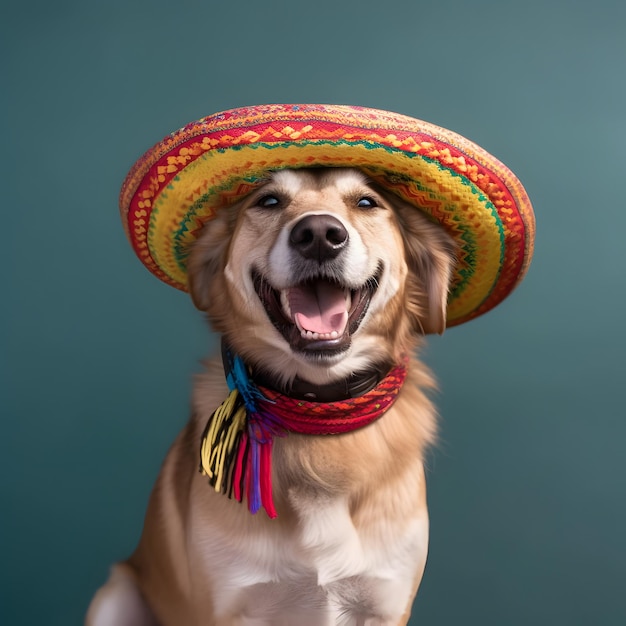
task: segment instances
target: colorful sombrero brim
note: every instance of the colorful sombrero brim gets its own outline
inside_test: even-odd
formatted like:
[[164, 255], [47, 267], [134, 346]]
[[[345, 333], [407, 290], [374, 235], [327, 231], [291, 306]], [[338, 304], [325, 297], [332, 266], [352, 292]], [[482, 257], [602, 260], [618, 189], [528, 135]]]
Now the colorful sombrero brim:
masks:
[[355, 106], [310, 105], [265, 105], [233, 109], [194, 122], [164, 138], [135, 163], [123, 185], [120, 198], [121, 213], [127, 235], [139, 258], [158, 278], [179, 289], [187, 290], [187, 256], [203, 225], [222, 207], [236, 202], [253, 190], [270, 170], [318, 166], [359, 168], [377, 183], [391, 190], [444, 226], [458, 244], [458, 261], [448, 302], [448, 326], [462, 323], [486, 312], [503, 300], [524, 277], [532, 256], [535, 226], [531, 204], [519, 180], [499, 161], [469, 140], [432, 124], [389, 112]]

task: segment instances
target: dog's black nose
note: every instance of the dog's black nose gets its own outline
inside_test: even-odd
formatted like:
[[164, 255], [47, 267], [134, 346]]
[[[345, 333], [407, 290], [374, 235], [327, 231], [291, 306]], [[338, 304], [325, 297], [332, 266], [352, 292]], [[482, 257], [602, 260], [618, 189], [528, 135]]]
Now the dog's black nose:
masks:
[[320, 262], [335, 258], [348, 243], [349, 236], [347, 231], [341, 222], [333, 216], [325, 214], [305, 216], [293, 226], [289, 238], [289, 244], [305, 258], [318, 260]]

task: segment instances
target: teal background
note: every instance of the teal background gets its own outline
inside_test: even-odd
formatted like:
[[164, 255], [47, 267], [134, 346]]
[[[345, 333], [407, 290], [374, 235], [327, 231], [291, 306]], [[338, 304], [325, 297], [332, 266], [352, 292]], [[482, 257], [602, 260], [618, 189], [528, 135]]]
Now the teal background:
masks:
[[432, 526], [430, 558], [411, 624], [499, 626], [614, 626], [626, 624], [626, 489], [624, 379], [625, 318], [626, 4], [622, 1], [506, 0], [251, 2], [246, 1], [2, 1], [0, 22], [2, 219], [0, 509], [0, 623], [6, 626], [79, 624], [92, 592], [104, 581], [109, 563], [128, 554], [137, 540], [149, 491], [169, 443], [186, 420], [192, 376], [216, 342], [187, 297], [155, 280], [135, 258], [124, 237], [117, 211], [117, 193], [127, 169], [146, 148], [188, 121], [229, 107], [268, 102], [352, 103], [398, 111], [459, 131], [499, 157], [522, 179], [533, 202], [538, 224], [535, 259], [526, 280], [506, 302], [484, 317], [430, 340], [424, 356], [440, 378], [441, 442], [429, 459], [429, 498]]

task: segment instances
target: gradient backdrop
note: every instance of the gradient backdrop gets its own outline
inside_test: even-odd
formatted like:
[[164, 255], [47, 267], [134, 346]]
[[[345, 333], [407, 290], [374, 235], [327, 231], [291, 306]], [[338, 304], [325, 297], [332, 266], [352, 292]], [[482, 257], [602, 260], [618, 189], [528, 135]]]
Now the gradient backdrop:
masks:
[[621, 0], [428, 1], [299, 1], [77, 0], [2, 2], [0, 32], [2, 222], [0, 498], [0, 623], [7, 625], [79, 625], [93, 590], [104, 581], [109, 563], [130, 553], [138, 537], [148, 494], [167, 447], [186, 419], [192, 375], [216, 342], [186, 296], [160, 283], [141, 266], [126, 243], [117, 212], [117, 191], [128, 168], [146, 148], [188, 121], [229, 107], [268, 102], [350, 103], [394, 110], [448, 127], [476, 141], [509, 165], [525, 183], [536, 209], [538, 228], [535, 259], [525, 282], [508, 301], [483, 318], [430, 340], [425, 356], [441, 381], [442, 437], [428, 464], [432, 536], [429, 564], [410, 624], [441, 626], [618, 626], [626, 624], [626, 495], [624, 365], [626, 302], [626, 204], [626, 4]]

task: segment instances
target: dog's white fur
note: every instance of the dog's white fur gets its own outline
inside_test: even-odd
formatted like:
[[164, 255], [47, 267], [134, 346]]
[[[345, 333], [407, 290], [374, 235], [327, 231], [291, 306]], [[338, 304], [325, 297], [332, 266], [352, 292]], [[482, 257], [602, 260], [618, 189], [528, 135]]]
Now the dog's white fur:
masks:
[[[97, 593], [88, 611], [87, 626], [175, 626], [270, 625], [329, 626], [333, 624], [380, 626], [406, 624], [427, 558], [428, 528], [423, 456], [435, 433], [434, 409], [423, 392], [434, 385], [424, 366], [411, 357], [407, 381], [394, 405], [382, 418], [365, 428], [333, 438], [290, 434], [274, 441], [274, 495], [279, 518], [271, 520], [262, 512], [251, 516], [246, 506], [215, 492], [197, 471], [201, 433], [210, 415], [228, 394], [220, 359], [213, 361], [195, 383], [192, 418], [169, 452], [150, 500], [140, 545], [129, 561], [115, 566], [108, 582]], [[262, 367], [283, 383], [297, 376], [318, 385], [341, 379], [376, 362], [396, 362], [414, 352], [422, 332], [443, 332], [448, 286], [454, 259], [452, 242], [440, 227], [393, 195], [376, 188], [357, 170], [322, 169], [277, 172], [239, 205], [222, 208], [204, 230], [189, 260], [190, 290], [195, 303], [247, 364]], [[251, 277], [253, 268], [279, 292], [293, 286], [303, 262], [289, 242], [290, 231], [303, 215], [329, 215], [343, 224], [348, 234], [348, 246], [328, 265], [346, 287], [358, 289], [382, 267], [378, 286], [365, 317], [342, 353], [313, 356], [293, 347], [269, 320]], [[280, 202], [265, 206], [262, 200], [270, 195]], [[364, 196], [372, 206], [358, 206]]]

